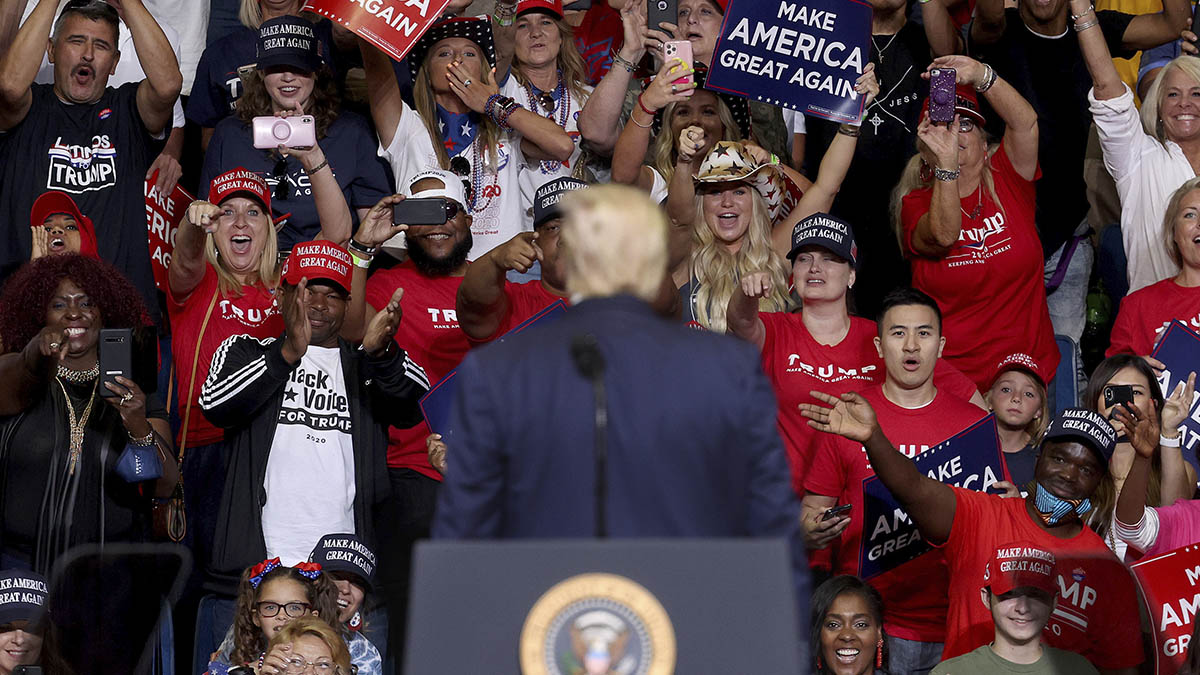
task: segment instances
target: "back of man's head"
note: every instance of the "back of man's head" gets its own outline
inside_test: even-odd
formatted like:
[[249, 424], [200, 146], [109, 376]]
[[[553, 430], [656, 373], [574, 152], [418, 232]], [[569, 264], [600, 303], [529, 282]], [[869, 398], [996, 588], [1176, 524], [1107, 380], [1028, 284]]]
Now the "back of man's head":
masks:
[[568, 293], [575, 299], [631, 294], [650, 303], [657, 297], [666, 271], [667, 259], [667, 222], [660, 208], [643, 192], [627, 186], [608, 184], [568, 193], [562, 200], [563, 221], [561, 239]]

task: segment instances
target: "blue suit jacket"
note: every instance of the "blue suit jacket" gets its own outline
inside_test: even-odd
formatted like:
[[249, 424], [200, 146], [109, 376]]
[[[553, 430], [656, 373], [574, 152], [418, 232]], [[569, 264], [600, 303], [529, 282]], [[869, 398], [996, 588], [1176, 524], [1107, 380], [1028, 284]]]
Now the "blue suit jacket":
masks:
[[594, 533], [594, 399], [591, 384], [578, 373], [569, 354], [572, 337], [593, 334], [606, 363], [605, 380], [609, 408], [608, 527], [611, 537], [666, 536], [693, 537], [781, 536], [791, 538], [797, 564], [803, 566], [803, 547], [798, 535], [798, 503], [789, 485], [789, 471], [776, 427], [776, 401], [753, 348], [732, 338], [703, 332], [657, 318], [646, 304], [629, 296], [588, 300], [568, 310], [562, 319], [470, 353], [458, 368], [458, 385], [447, 444], [447, 475], [440, 494], [433, 535], [440, 538], [526, 538], [591, 537]]

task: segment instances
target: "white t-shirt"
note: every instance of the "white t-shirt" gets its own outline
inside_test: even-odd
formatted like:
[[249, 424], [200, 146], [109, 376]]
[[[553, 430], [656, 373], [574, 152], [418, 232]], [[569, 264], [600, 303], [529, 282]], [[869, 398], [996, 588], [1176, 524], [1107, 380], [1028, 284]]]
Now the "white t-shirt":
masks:
[[[122, 20], [119, 24], [118, 50], [121, 54], [114, 73], [109, 79], [108, 86], [115, 88], [130, 82], [141, 82], [146, 76], [135, 48], [131, 31]], [[155, 15], [181, 66], [181, 70], [186, 76], [188, 72], [184, 67], [181, 55], [180, 38], [176, 30]], [[33, 82], [43, 84], [54, 84], [54, 72], [47, 55], [43, 54], [42, 63]], [[173, 110], [172, 128], [181, 128], [186, 124], [181, 101], [177, 98]], [[36, 0], [31, 0], [22, 19], [22, 24], [36, 5]], [[196, 65], [193, 61], [190, 76], [194, 77]], [[206, 27], [201, 29], [206, 32]]]
[[267, 498], [262, 510], [262, 526], [268, 558], [279, 557], [284, 565], [290, 566], [306, 560], [321, 536], [330, 532], [355, 532], [354, 501], [356, 490], [349, 405], [339, 349], [309, 346], [285, 387], [284, 399], [269, 456], [263, 486]]
[[806, 134], [806, 123], [804, 114], [794, 109], [783, 107], [781, 110], [785, 127], [791, 134], [788, 138], [788, 144], [790, 149], [796, 134]]
[[571, 177], [574, 169], [582, 154], [581, 145], [582, 137], [578, 129], [578, 118], [593, 88], [584, 84], [585, 96], [579, 97], [573, 96], [568, 88], [556, 102], [556, 109], [549, 114], [534, 95], [534, 89], [520, 84], [511, 73], [500, 88], [501, 94], [512, 98], [526, 108], [551, 119], [562, 126], [571, 137], [576, 147], [567, 162], [551, 160], [524, 164], [520, 174], [520, 184], [523, 202], [526, 207], [523, 221], [525, 230], [532, 230], [532, 206], [536, 192], [541, 186], [559, 177]]
[[[486, 165], [488, 152], [478, 139], [459, 153], [472, 167], [474, 199], [468, 198], [467, 208], [473, 219], [472, 225], [473, 243], [468, 259], [474, 260], [521, 232], [533, 229], [526, 224], [524, 213], [533, 204], [522, 199], [520, 184], [520, 172], [525, 160], [520, 148], [521, 134], [511, 130], [501, 134], [498, 150], [498, 171], [475, 169], [480, 160]], [[405, 103], [390, 146], [380, 148], [379, 153], [391, 166], [397, 185], [403, 190], [411, 176], [430, 168], [441, 168], [421, 115]]]

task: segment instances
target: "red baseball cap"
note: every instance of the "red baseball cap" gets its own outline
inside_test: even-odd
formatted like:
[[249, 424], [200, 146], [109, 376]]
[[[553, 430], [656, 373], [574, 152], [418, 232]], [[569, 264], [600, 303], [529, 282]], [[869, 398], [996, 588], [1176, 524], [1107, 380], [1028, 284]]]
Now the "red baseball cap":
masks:
[[350, 254], [343, 248], [331, 242], [323, 240], [316, 240], [295, 245], [282, 268], [282, 279], [291, 286], [299, 285], [300, 281], [305, 278], [310, 282], [318, 279], [331, 281], [339, 285], [344, 291], [349, 292], [351, 285], [353, 262]]
[[1046, 385], [1046, 381], [1037, 362], [1030, 355], [1023, 353], [1015, 353], [1007, 356], [998, 364], [990, 381], [993, 385], [1000, 376], [1004, 373], [1011, 370], [1021, 370], [1026, 372], [1035, 378], [1044, 388]]
[[92, 220], [82, 214], [78, 206], [68, 194], [58, 191], [49, 191], [42, 194], [35, 200], [30, 213], [30, 223], [32, 227], [41, 227], [50, 216], [57, 214], [69, 215], [76, 221], [80, 236], [80, 254], [94, 258], [98, 258], [98, 247]]
[[264, 179], [255, 173], [240, 166], [232, 170], [218, 176], [212, 180], [209, 191], [208, 202], [218, 205], [235, 196], [245, 196], [260, 202], [270, 215], [271, 209], [271, 200], [270, 189]]
[[[983, 128], [987, 122], [980, 111], [977, 94], [972, 86], [957, 83], [956, 88], [955, 110], [959, 115], [971, 118], [977, 126]], [[929, 97], [926, 97], [922, 107], [921, 116], [923, 117], [928, 113], [929, 103]]]
[[564, 17], [563, 3], [562, 0], [519, 0], [517, 7], [517, 15], [530, 11], [543, 10], [560, 18]]
[[984, 570], [984, 585], [990, 588], [992, 594], [1001, 595], [1019, 588], [1030, 587], [1043, 591], [1052, 596], [1056, 596], [1058, 592], [1058, 577], [1054, 553], [1036, 544], [1029, 542], [1014, 542], [1000, 546], [995, 550]]

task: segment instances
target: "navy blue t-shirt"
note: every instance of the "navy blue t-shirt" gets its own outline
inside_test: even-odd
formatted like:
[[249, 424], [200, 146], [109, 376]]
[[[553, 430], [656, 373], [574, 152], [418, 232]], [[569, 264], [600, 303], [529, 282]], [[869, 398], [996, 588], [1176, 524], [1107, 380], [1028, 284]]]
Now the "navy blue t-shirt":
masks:
[[[228, 35], [208, 45], [199, 60], [195, 80], [186, 108], [186, 118], [202, 127], [215, 127], [219, 121], [232, 114], [237, 100], [243, 94], [243, 86], [238, 74], [238, 68], [257, 62], [257, 30], [241, 26]], [[337, 76], [337, 66], [331, 56], [333, 52], [332, 24], [325, 19], [314, 24], [314, 31], [321, 44], [322, 55]]]
[[[344, 194], [355, 222], [357, 217], [353, 209], [373, 207], [382, 197], [391, 194], [389, 169], [377, 154], [378, 142], [364, 118], [351, 112], [342, 112], [319, 143]], [[261, 175], [274, 190], [278, 180], [272, 174], [278, 158], [274, 151], [253, 148], [251, 128], [236, 117], [228, 117], [217, 124], [202, 167], [199, 195], [207, 195], [212, 178], [240, 166]], [[274, 215], [291, 214], [279, 235], [279, 250], [290, 250], [295, 244], [313, 239], [321, 231], [316, 205], [311, 192], [311, 181], [298, 159], [288, 156], [286, 179], [289, 184], [287, 199], [271, 199]]]

